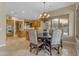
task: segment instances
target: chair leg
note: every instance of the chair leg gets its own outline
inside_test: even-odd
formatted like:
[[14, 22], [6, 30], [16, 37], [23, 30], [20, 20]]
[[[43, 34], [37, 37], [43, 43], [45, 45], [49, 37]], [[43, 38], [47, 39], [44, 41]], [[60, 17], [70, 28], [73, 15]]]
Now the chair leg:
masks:
[[36, 51], [36, 55], [38, 55], [38, 52], [39, 48], [37, 46]]
[[60, 46], [58, 45], [57, 53], [60, 54], [59, 50]]
[[62, 44], [62, 38], [61, 41], [61, 49], [63, 47]]
[[50, 47], [50, 55], [52, 55], [51, 49], [52, 51], [51, 44]]
[[32, 45], [30, 43], [30, 52], [32, 52]]

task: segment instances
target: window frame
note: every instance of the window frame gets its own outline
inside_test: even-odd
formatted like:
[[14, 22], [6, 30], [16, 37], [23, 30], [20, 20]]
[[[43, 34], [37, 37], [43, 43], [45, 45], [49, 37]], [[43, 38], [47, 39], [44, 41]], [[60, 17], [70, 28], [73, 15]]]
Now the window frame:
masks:
[[58, 28], [60, 28], [60, 24], [59, 26], [61, 17], [68, 15], [67, 16], [68, 20], [67, 18], [68, 22], [68, 37], [69, 35], [69, 14], [64, 14], [66, 15], [61, 15], [52, 17], [51, 24], [51, 29], [52, 27], [52, 23], [53, 25], [52, 21], [53, 19], [58, 18]]

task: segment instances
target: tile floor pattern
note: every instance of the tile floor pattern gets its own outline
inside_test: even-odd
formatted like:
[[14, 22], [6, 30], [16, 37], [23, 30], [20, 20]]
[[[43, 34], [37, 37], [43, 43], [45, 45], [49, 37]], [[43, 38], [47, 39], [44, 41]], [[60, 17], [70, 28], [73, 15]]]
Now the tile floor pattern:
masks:
[[[24, 38], [8, 38], [6, 41], [7, 46], [5, 47], [0, 47], [0, 56], [37, 56], [35, 54], [35, 50], [33, 50], [30, 54], [29, 49], [29, 41], [28, 41]], [[63, 49], [59, 49], [62, 51], [61, 52], [60, 54], [57, 54], [55, 50], [52, 49], [52, 56], [76, 56], [77, 55], [76, 52], [75, 45], [69, 44], [64, 43], [63, 45]], [[49, 56], [49, 53], [44, 50], [41, 50], [38, 54], [38, 56]]]

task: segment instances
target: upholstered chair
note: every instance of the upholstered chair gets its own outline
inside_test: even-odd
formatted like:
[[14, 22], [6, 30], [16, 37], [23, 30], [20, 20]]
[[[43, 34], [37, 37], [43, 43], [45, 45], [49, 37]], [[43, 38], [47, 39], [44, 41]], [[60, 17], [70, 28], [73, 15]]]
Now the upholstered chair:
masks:
[[37, 34], [36, 30], [35, 30], [31, 28], [31, 29], [28, 30], [29, 34], [30, 44], [30, 51], [31, 53], [33, 48], [34, 49], [35, 47], [36, 51], [36, 55], [37, 55], [39, 50], [40, 50], [40, 46], [42, 45], [42, 42], [38, 42], [37, 35]]
[[58, 54], [60, 53], [59, 50], [59, 49], [61, 45], [62, 32], [62, 30], [58, 29], [59, 30], [54, 30], [53, 33], [51, 41], [51, 47], [55, 49], [56, 49]]

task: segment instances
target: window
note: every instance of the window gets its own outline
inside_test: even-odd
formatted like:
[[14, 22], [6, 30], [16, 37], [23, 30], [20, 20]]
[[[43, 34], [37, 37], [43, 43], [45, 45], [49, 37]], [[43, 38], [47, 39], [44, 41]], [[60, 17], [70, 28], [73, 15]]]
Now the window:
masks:
[[52, 21], [52, 27], [53, 29], [57, 29], [58, 28], [58, 24], [59, 20], [58, 18], [54, 18]]
[[63, 34], [64, 36], [68, 36], [69, 34], [69, 15], [61, 15], [63, 16], [58, 16], [52, 19], [52, 28], [55, 29], [59, 29], [57, 28], [63, 29]]

